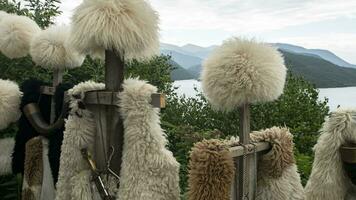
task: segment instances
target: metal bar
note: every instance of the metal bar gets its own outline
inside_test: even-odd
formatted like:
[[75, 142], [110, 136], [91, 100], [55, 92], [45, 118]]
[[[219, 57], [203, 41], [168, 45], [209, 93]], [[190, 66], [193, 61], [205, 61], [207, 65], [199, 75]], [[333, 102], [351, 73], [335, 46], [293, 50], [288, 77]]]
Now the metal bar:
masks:
[[[85, 94], [85, 98], [84, 100], [85, 104], [102, 105], [109, 105], [116, 106], [119, 99], [118, 96], [119, 92], [101, 91], [90, 91]], [[155, 107], [160, 108], [164, 108], [165, 106], [165, 98], [164, 94], [156, 93], [151, 95], [152, 101], [151, 99], [151, 104]]]
[[[258, 153], [262, 153], [266, 151], [270, 150], [271, 146], [270, 143], [266, 142], [255, 143], [256, 148], [256, 152]], [[241, 146], [234, 146], [236, 147], [232, 147], [228, 150], [230, 151], [233, 158], [239, 157], [244, 155], [244, 148]], [[250, 144], [246, 145], [247, 149], [247, 155], [255, 153], [254, 152], [254, 146], [255, 145]]]

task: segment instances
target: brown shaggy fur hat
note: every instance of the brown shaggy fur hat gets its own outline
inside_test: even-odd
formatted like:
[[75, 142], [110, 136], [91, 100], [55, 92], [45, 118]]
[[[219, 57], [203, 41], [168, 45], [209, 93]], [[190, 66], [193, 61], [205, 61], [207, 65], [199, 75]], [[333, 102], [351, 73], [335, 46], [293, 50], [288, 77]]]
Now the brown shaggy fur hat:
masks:
[[196, 143], [192, 149], [190, 156], [189, 171], [189, 178], [188, 182], [189, 186], [189, 190], [188, 194], [189, 200], [230, 200], [230, 190], [234, 175], [235, 168], [232, 156], [231, 156], [227, 146], [222, 142], [213, 138], [212, 140], [205, 140], [201, 142]]

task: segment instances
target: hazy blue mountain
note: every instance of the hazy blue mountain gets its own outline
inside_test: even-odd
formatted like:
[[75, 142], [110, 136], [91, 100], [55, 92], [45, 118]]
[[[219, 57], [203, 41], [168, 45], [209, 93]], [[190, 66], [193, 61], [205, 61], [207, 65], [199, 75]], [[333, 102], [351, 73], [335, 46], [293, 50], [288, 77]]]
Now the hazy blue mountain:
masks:
[[[277, 43], [276, 45], [284, 55], [288, 68], [295, 74], [302, 76], [309, 81], [321, 88], [330, 87], [335, 87], [356, 86], [356, 69], [345, 67], [345, 65], [349, 66], [354, 66], [341, 59], [331, 52], [326, 50], [308, 49], [299, 46]], [[161, 47], [161, 52], [165, 54], [169, 54], [179, 67], [174, 71], [174, 80], [191, 79], [191, 78], [198, 79], [200, 76], [202, 60], [210, 53], [214, 50], [215, 46], [205, 48], [190, 44], [180, 47], [175, 45], [163, 44]], [[334, 62], [343, 64], [342, 67]]]
[[194, 79], [199, 79], [201, 73], [202, 67], [201, 65], [197, 65], [193, 66], [187, 69], [190, 74], [194, 76]]
[[284, 51], [293, 52], [291, 53], [307, 54], [311, 54], [319, 56], [325, 60], [326, 60], [334, 64], [339, 66], [346, 67], [356, 68], [356, 65], [351, 64], [337, 56], [333, 53], [327, 50], [317, 49], [306, 49], [306, 48], [294, 45], [281, 43], [276, 43], [273, 45], [275, 45], [280, 49]]
[[171, 72], [171, 76], [172, 80], [180, 80], [195, 79], [195, 76], [190, 73], [190, 72], [182, 67], [178, 64], [172, 60], [171, 63], [175, 69]]
[[161, 50], [161, 53], [166, 55], [170, 55], [174, 61], [180, 65], [182, 67], [186, 69], [187, 69], [192, 66], [199, 65], [202, 63], [202, 59], [198, 57], [194, 56], [192, 56], [185, 54], [172, 50]]

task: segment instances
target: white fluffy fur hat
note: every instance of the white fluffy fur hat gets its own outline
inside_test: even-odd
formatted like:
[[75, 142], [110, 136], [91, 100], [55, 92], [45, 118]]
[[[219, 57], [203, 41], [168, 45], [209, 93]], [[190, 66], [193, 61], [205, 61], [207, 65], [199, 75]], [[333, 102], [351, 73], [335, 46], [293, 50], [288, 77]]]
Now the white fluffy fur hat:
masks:
[[72, 68], [80, 66], [83, 62], [85, 57], [77, 52], [73, 47], [68, 41], [70, 34], [70, 28], [66, 26], [54, 26], [42, 31], [35, 35], [31, 42], [30, 49], [30, 54], [34, 62], [42, 67], [59, 69], [62, 68]]
[[218, 47], [203, 63], [202, 80], [202, 85], [204, 93], [214, 108], [226, 111], [230, 111], [245, 103], [254, 103], [272, 101], [278, 98], [283, 92], [286, 76], [286, 68], [284, 64], [284, 60], [280, 53], [274, 48], [266, 44], [257, 42], [253, 40], [249, 40], [236, 38], [232, 38], [224, 42], [222, 46]]
[[18, 120], [21, 114], [20, 109], [20, 105], [22, 94], [19, 89], [18, 85], [14, 82], [8, 80], [4, 80], [0, 79], [0, 130], [2, 130], [6, 128], [12, 123]]
[[9, 14], [5, 12], [0, 10], [0, 23], [6, 16], [10, 15]]
[[25, 16], [19, 16], [11, 14], [4, 17], [0, 24], [0, 49], [2, 53], [6, 56], [10, 58], [17, 58], [24, 57], [28, 55], [30, 46], [30, 42], [33, 36], [41, 30], [35, 22], [29, 18]]
[[137, 58], [136, 59], [146, 58], [158, 53], [159, 47], [158, 20], [159, 21], [157, 13], [152, 8], [149, 3], [144, 0], [86, 0], [76, 9], [72, 19], [72, 33], [71, 42], [81, 53], [88, 54], [95, 54], [99, 55], [103, 53], [105, 49], [114, 49], [127, 59]]

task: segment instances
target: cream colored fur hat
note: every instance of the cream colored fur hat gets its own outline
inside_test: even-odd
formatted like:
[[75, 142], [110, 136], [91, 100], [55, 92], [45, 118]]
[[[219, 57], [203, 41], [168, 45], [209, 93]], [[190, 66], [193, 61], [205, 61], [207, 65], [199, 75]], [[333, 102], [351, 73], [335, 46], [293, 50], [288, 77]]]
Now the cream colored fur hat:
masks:
[[77, 52], [68, 40], [70, 36], [70, 27], [66, 26], [56, 26], [42, 31], [35, 35], [31, 42], [30, 50], [30, 54], [33, 60], [36, 64], [46, 68], [52, 68], [56, 69], [65, 68], [72, 68], [76, 67], [81, 66], [83, 62], [85, 57]]
[[138, 58], [146, 58], [158, 53], [159, 47], [158, 20], [159, 21], [157, 13], [152, 8], [149, 3], [144, 0], [85, 0], [75, 11], [72, 20], [73, 25], [71, 42], [81, 53], [102, 55], [105, 49], [114, 50], [127, 59]]
[[16, 83], [8, 80], [4, 80], [0, 79], [0, 130], [2, 130], [8, 127], [11, 123], [16, 122], [19, 118], [21, 114], [20, 109], [20, 105], [22, 94], [22, 93]]
[[284, 60], [280, 53], [274, 48], [266, 44], [257, 42], [253, 40], [249, 40], [236, 38], [232, 38], [224, 42], [222, 46], [218, 47], [203, 63], [202, 80], [202, 86], [204, 93], [214, 108], [219, 110], [230, 111], [244, 103], [253, 103], [273, 101], [279, 97], [283, 92], [286, 76], [286, 68], [284, 64]]
[[11, 59], [24, 57], [28, 55], [30, 47], [30, 43], [33, 36], [41, 30], [35, 22], [29, 18], [25, 16], [18, 16], [13, 14], [9, 14], [4, 17], [0, 24], [0, 49], [3, 54]]

